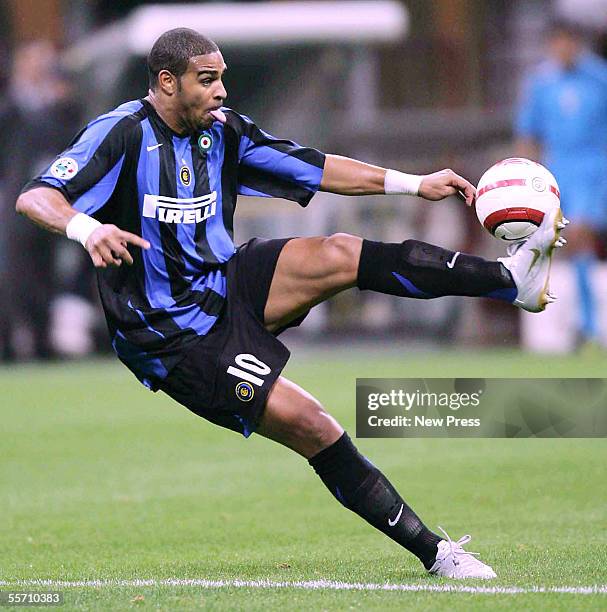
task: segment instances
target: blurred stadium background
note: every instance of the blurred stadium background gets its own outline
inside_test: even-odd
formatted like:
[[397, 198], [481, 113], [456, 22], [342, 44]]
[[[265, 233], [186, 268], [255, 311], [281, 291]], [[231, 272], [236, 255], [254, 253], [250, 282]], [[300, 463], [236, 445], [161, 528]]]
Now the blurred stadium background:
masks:
[[[95, 0], [3, 0], [0, 5], [0, 342], [3, 361], [83, 355], [110, 350], [95, 292], [93, 270], [80, 246], [39, 231], [14, 214], [14, 199], [24, 181], [52, 159], [87, 120], [127, 99], [142, 97], [146, 91], [145, 55], [158, 33], [183, 23], [204, 31], [220, 44], [230, 68], [226, 79], [229, 105], [249, 115], [270, 132], [325, 150], [420, 174], [448, 166], [474, 181], [495, 161], [513, 154], [512, 115], [523, 74], [540, 60], [544, 48], [542, 32], [556, 14], [576, 20], [586, 31], [589, 43], [598, 53], [607, 54], [607, 0], [386, 0], [353, 2], [158, 2]], [[558, 262], [561, 309], [533, 319], [533, 327], [513, 309], [498, 303], [448, 298], [429, 303], [349, 292], [316, 309], [304, 327], [289, 333], [304, 344], [356, 338], [382, 342], [389, 338], [455, 346], [519, 346], [529, 349], [567, 352], [575, 347], [575, 323], [569, 315], [576, 291], [568, 291], [567, 263]], [[501, 255], [501, 246], [480, 228], [473, 213], [457, 201], [431, 205], [418, 199], [393, 197], [346, 198], [319, 193], [306, 211], [286, 202], [241, 198], [235, 224], [239, 242], [251, 236], [309, 235], [341, 231], [392, 241], [413, 237], [490, 257]], [[603, 338], [607, 339], [607, 303], [602, 295]]]

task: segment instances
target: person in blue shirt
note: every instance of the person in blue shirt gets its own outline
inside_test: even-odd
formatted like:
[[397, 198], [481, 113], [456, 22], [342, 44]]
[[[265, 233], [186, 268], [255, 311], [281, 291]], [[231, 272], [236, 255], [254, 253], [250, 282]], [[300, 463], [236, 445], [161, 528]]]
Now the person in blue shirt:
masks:
[[551, 25], [548, 36], [548, 60], [532, 73], [527, 81], [519, 107], [515, 125], [518, 154], [541, 161], [554, 173], [559, 186], [564, 214], [573, 222], [568, 231], [568, 245], [575, 269], [581, 306], [579, 331], [581, 341], [597, 342], [599, 332], [594, 289], [591, 285], [591, 274], [596, 261], [599, 234], [607, 228], [607, 62], [584, 48], [582, 35], [575, 26], [559, 20]]
[[281, 375], [290, 353], [276, 336], [287, 327], [299, 324], [313, 306], [353, 286], [403, 297], [427, 299], [447, 295], [499, 298], [536, 313], [552, 300], [547, 290], [552, 250], [564, 242], [559, 235], [565, 224], [557, 210], [546, 216], [533, 236], [513, 256], [492, 262], [411, 239], [394, 245], [343, 234], [309, 238], [253, 239], [237, 248], [233, 241], [233, 219], [238, 194], [288, 198], [305, 207], [318, 190], [347, 195], [411, 194], [437, 201], [460, 191], [469, 205], [476, 196], [473, 185], [449, 169], [420, 177], [385, 169], [276, 138], [260, 129], [251, 119], [225, 106], [224, 60], [215, 42], [190, 29], [180, 28], [161, 35], [148, 56], [149, 95], [124, 104], [91, 122], [43, 173], [28, 183], [17, 201], [16, 210], [46, 228], [78, 241], [86, 248], [97, 270], [99, 288], [113, 347], [124, 364], [151, 390], [160, 390], [209, 421], [248, 436], [254, 432], [285, 445], [306, 458], [337, 500], [415, 555], [431, 573], [454, 578], [494, 578], [494, 571], [462, 548], [469, 536], [454, 542], [430, 531], [402, 498], [382, 472], [360, 454], [344, 430], [311, 395]]

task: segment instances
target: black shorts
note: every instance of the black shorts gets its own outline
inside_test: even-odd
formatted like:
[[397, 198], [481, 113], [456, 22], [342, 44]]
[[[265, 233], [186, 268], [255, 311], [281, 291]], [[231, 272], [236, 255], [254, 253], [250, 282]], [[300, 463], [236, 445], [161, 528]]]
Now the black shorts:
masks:
[[279, 254], [290, 238], [266, 240], [255, 238], [238, 248], [236, 254], [226, 263], [227, 297], [223, 313], [210, 332], [190, 349], [159, 386], [161, 390], [196, 414], [214, 423], [241, 433], [246, 437], [255, 431], [264, 409], [269, 392], [290, 357], [290, 351], [275, 337], [287, 328], [299, 325], [306, 316], [300, 317], [274, 333], [267, 331], [264, 325], [264, 311]]

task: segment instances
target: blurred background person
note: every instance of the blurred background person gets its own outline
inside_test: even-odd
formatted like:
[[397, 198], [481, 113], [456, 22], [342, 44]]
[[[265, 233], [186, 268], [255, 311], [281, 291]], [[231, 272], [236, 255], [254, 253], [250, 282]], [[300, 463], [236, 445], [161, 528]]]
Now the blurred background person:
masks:
[[566, 21], [554, 21], [549, 28], [547, 38], [547, 60], [529, 76], [519, 107], [515, 127], [518, 155], [540, 161], [552, 171], [560, 187], [562, 209], [572, 223], [568, 231], [568, 253], [574, 266], [580, 305], [578, 339], [581, 344], [595, 344], [599, 338], [599, 324], [596, 289], [591, 280], [599, 249], [599, 236], [607, 227], [607, 62], [587, 49], [580, 28]]
[[61, 73], [57, 51], [49, 41], [39, 40], [21, 44], [14, 51], [7, 92], [0, 105], [0, 180], [3, 186], [0, 202], [0, 218], [2, 227], [4, 251], [2, 260], [3, 290], [2, 341], [4, 359], [9, 360], [17, 357], [48, 358], [54, 354], [50, 338], [50, 309], [56, 289], [55, 268], [58, 243], [51, 234], [40, 239], [39, 230], [14, 213], [14, 203], [23, 185], [31, 175], [50, 163], [58, 150], [67, 144], [79, 128], [81, 117], [67, 78]]

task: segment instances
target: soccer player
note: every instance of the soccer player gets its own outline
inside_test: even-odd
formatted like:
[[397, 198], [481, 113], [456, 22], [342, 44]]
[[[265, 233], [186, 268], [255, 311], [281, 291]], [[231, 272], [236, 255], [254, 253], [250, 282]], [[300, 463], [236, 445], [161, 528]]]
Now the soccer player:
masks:
[[575, 26], [563, 21], [556, 21], [549, 28], [547, 43], [549, 59], [530, 75], [523, 97], [520, 102], [515, 126], [518, 154], [535, 159], [540, 158], [554, 174], [558, 181], [564, 213], [574, 222], [569, 234], [569, 247], [576, 276], [580, 303], [579, 336], [583, 344], [595, 344], [599, 339], [599, 329], [596, 305], [596, 290], [592, 285], [591, 278], [597, 259], [599, 233], [607, 229], [607, 61], [584, 49], [580, 33]]
[[285, 445], [306, 458], [327, 487], [341, 503], [418, 557], [430, 573], [455, 578], [493, 578], [493, 570], [462, 548], [470, 536], [455, 541], [429, 531], [378, 468], [359, 453], [346, 433], [312, 396], [280, 375], [290, 353], [276, 336], [287, 327], [299, 325], [311, 307], [341, 291], [355, 287], [404, 297], [429, 298], [447, 295], [485, 296], [508, 301], [531, 311], [542, 310], [551, 297], [546, 293], [552, 252], [562, 228], [556, 214], [547, 215], [539, 230], [511, 257], [494, 262], [412, 240], [397, 244], [377, 243], [342, 233], [327, 237], [252, 240], [236, 249], [233, 242], [233, 217], [237, 194], [288, 198], [305, 207], [318, 189], [341, 194], [417, 194], [434, 201], [461, 191], [470, 205], [476, 193], [471, 184], [448, 169], [426, 176], [413, 176], [324, 153], [266, 134], [247, 117], [223, 106], [227, 94], [222, 79], [226, 66], [216, 43], [189, 29], [174, 29], [160, 36], [148, 56], [150, 87], [147, 97], [126, 103], [91, 122], [45, 172], [27, 184], [17, 202], [17, 210], [42, 226], [83, 243], [98, 271], [99, 288], [113, 346], [120, 359], [149, 389], [162, 391], [207, 420], [249, 436], [254, 432]]

